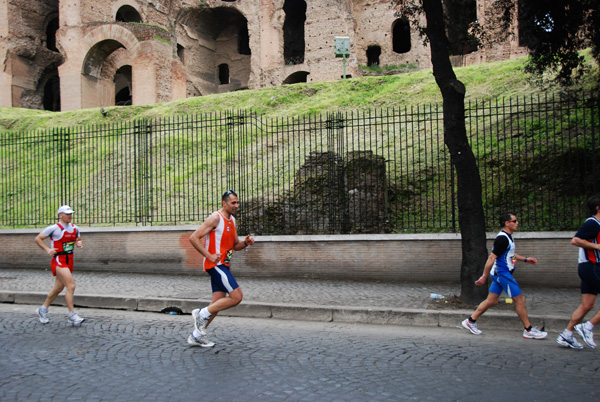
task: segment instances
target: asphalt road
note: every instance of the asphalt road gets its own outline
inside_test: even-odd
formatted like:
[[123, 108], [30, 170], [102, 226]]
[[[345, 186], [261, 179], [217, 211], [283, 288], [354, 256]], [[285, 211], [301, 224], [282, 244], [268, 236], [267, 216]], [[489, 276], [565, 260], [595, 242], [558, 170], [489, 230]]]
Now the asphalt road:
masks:
[[457, 328], [407, 327], [218, 317], [211, 327], [211, 339], [218, 344], [210, 349], [188, 346], [186, 339], [193, 326], [191, 316], [107, 310], [81, 309], [79, 314], [87, 318], [81, 327], [70, 327], [66, 321], [66, 308], [53, 306], [50, 311], [51, 322], [46, 325], [38, 324], [32, 305], [0, 304], [0, 401], [75, 400], [96, 401], [365, 401], [414, 400], [455, 401], [500, 401], [599, 400], [600, 351], [587, 348], [581, 351], [560, 348], [555, 342], [556, 333], [541, 341], [523, 339], [519, 330], [489, 330], [479, 337]]

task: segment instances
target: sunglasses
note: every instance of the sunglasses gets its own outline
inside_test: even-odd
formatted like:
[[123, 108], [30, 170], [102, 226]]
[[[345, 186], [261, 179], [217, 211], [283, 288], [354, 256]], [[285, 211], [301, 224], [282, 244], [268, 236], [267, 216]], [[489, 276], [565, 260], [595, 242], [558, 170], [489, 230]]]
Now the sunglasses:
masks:
[[226, 200], [231, 194], [232, 196], [232, 194], [237, 196], [237, 194], [232, 190], [227, 190], [222, 196], [222, 200]]
[[516, 223], [519, 221], [516, 219], [512, 220], [507, 221], [510, 223]]

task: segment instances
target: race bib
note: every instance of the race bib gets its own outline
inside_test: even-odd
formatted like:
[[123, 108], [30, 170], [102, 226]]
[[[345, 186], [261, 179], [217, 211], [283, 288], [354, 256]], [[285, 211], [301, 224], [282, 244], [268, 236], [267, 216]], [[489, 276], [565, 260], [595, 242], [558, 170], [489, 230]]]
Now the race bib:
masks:
[[75, 243], [74, 241], [70, 241], [72, 242], [67, 242], [63, 243], [63, 248], [64, 252], [69, 254], [73, 254]]

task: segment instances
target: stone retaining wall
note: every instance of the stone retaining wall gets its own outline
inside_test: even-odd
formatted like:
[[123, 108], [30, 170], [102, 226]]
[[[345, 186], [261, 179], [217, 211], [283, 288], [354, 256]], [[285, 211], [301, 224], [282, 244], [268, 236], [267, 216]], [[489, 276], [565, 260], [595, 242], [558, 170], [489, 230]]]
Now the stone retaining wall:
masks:
[[[461, 258], [460, 236], [455, 234], [405, 234], [399, 235], [267, 236], [257, 236], [255, 245], [234, 255], [232, 268], [237, 277], [309, 278], [341, 280], [446, 283], [459, 283]], [[173, 227], [81, 228], [84, 249], [76, 249], [75, 270], [90, 271], [141, 272], [193, 275], [202, 274], [202, 259], [189, 242], [189, 237], [196, 227], [190, 226]], [[539, 263], [535, 266], [518, 263], [516, 277], [520, 284], [530, 286], [579, 287], [577, 272], [577, 248], [570, 245], [571, 232], [515, 233], [518, 254], [537, 258]], [[40, 229], [18, 229], [14, 230], [0, 230], [0, 268], [49, 269], [49, 258], [33, 241]], [[488, 250], [490, 250], [496, 233], [488, 233]]]

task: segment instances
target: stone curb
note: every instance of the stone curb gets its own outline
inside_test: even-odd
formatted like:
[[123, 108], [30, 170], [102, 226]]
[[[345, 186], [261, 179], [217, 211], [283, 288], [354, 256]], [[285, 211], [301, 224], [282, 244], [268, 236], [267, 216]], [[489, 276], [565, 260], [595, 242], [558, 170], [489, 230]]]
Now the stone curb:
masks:
[[[267, 304], [252, 302], [244, 302], [235, 308], [221, 312], [221, 316], [259, 318], [269, 318], [289, 320], [311, 321], [409, 326], [426, 326], [450, 328], [460, 327], [460, 322], [473, 312], [469, 310], [445, 310], [369, 308], [337, 306], [311, 306], [288, 304]], [[211, 300], [163, 298], [134, 298], [123, 296], [85, 295], [76, 295], [76, 307], [155, 312], [164, 312], [174, 308], [178, 313], [187, 314], [199, 306], [208, 304]], [[479, 328], [483, 330], [494, 329], [518, 329], [522, 326], [515, 312], [500, 312], [488, 311], [478, 323]], [[25, 292], [0, 292], [0, 303], [28, 304], [37, 305], [43, 303], [47, 293]], [[561, 332], [569, 321], [569, 317], [550, 316], [546, 317], [531, 315], [531, 324], [549, 331]], [[64, 299], [59, 297], [53, 305], [66, 306]]]

